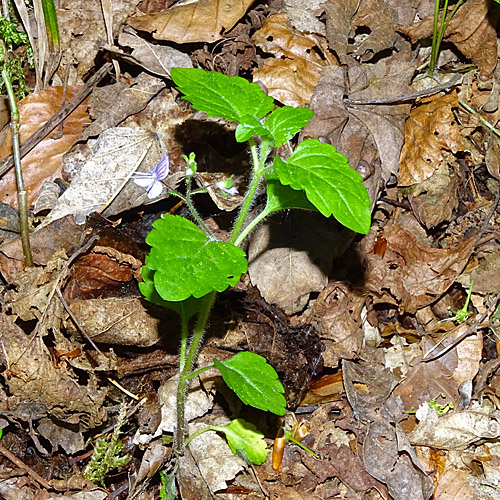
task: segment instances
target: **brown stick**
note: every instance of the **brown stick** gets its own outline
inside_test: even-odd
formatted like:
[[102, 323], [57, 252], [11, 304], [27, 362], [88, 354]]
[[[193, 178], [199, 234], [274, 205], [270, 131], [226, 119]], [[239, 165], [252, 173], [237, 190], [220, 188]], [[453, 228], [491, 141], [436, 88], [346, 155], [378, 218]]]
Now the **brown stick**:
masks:
[[[93, 89], [108, 73], [112, 67], [112, 63], [105, 63], [84, 85], [75, 95], [72, 99], [41, 127], [23, 143], [20, 149], [20, 159], [25, 156], [42, 140], [48, 135], [80, 105], [86, 97], [90, 94]], [[13, 155], [10, 155], [0, 163], [0, 177], [8, 171], [14, 164]]]
[[37, 473], [25, 464], [16, 456], [4, 447], [5, 446], [0, 445], [0, 453], [10, 460], [14, 464], [18, 467], [22, 469], [43, 487], [49, 490], [53, 489], [49, 482], [43, 478]]

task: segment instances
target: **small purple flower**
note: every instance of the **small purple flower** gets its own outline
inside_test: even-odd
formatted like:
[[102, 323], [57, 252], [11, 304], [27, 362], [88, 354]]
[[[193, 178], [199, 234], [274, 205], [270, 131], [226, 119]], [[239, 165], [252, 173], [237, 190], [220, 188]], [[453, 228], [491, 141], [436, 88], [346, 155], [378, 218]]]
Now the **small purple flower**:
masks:
[[239, 194], [239, 192], [235, 185], [229, 188], [223, 187], [221, 188], [224, 192], [230, 195], [235, 196]]
[[167, 177], [169, 173], [169, 159], [168, 155], [163, 155], [157, 165], [148, 172], [145, 173], [141, 172], [134, 173], [133, 179], [136, 184], [147, 189], [147, 195], [149, 199], [153, 199], [159, 196], [162, 192], [163, 186], [161, 181]]

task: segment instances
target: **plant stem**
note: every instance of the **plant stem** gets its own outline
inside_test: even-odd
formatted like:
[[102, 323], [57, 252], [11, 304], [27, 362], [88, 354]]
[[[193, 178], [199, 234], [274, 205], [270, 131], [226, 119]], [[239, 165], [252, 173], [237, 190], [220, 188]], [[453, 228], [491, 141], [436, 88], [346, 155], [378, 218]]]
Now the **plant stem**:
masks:
[[217, 431], [221, 428], [219, 426], [215, 426], [209, 425], [205, 427], [204, 427], [193, 433], [193, 434], [186, 438], [185, 443], [185, 448], [189, 445], [192, 440], [204, 433], [210, 431]]
[[249, 141], [251, 150], [254, 173], [245, 198], [231, 235], [229, 242], [234, 244], [238, 239], [241, 243], [239, 236], [242, 229], [260, 183], [265, 172], [265, 164], [268, 155], [271, 149], [271, 142], [263, 138], [259, 155], [259, 153], [252, 137]]
[[474, 115], [477, 115], [480, 121], [489, 129], [498, 136], [500, 137], [500, 130], [496, 128], [479, 114], [472, 108], [459, 98], [459, 104], [464, 107], [467, 111]]
[[180, 352], [179, 365], [180, 373], [184, 369], [186, 354], [187, 346], [188, 330], [189, 318], [182, 314], [181, 337], [181, 345]]
[[446, 16], [448, 4], [448, 0], [444, 1], [442, 14], [438, 30], [438, 24], [440, 0], [435, 0], [433, 31], [431, 56], [428, 69], [426, 75], [432, 78], [435, 78], [437, 64], [440, 50], [440, 46], [446, 30], [451, 20], [460, 6], [463, 2], [463, 0], [458, 0], [451, 12], [449, 16]]
[[177, 391], [177, 398], [176, 402], [177, 416], [174, 452], [179, 456], [183, 454], [185, 447], [185, 443], [184, 438], [186, 429], [185, 414], [185, 407], [186, 391], [190, 377], [191, 372], [198, 350], [208, 319], [210, 311], [215, 299], [215, 290], [206, 295], [202, 300], [198, 320], [184, 365], [180, 373]]
[[204, 367], [202, 367], [195, 371], [189, 374], [187, 377], [189, 380], [194, 378], [204, 372], [209, 370], [216, 367], [214, 366], [216, 365], [212, 364]]
[[186, 191], [185, 202], [191, 213], [198, 223], [200, 227], [210, 239], [214, 240], [216, 239], [214, 235], [206, 225], [202, 219], [199, 215], [194, 206], [191, 199], [191, 177], [188, 177], [186, 184]]
[[16, 100], [11, 82], [10, 77], [5, 67], [2, 71], [2, 77], [7, 91], [11, 113], [11, 123], [10, 123], [13, 147], [13, 154], [17, 187], [19, 215], [22, 246], [26, 267], [33, 267], [33, 260], [29, 236], [29, 227], [27, 215], [27, 207], [26, 192], [22, 175], [20, 155], [19, 132], [19, 114]]

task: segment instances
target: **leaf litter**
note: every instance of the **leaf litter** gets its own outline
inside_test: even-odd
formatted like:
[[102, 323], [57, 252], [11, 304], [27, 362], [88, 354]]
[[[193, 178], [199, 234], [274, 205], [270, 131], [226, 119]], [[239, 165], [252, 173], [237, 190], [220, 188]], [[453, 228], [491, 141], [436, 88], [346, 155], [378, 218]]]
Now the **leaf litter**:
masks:
[[[63, 57], [52, 86], [29, 96], [21, 108], [21, 134], [28, 136], [63, 106], [62, 84], [79, 85], [100, 66], [102, 53], [118, 58], [123, 73], [116, 82], [110, 77], [65, 121], [60, 138], [51, 135], [23, 160], [30, 203], [34, 203], [44, 181], [54, 180], [56, 200], [31, 216], [35, 269], [25, 269], [15, 221], [16, 195], [12, 172], [0, 178], [1, 201], [12, 207], [1, 222], [0, 266], [2, 277], [0, 423], [2, 442], [26, 467], [17, 469], [3, 453], [0, 492], [6, 498], [38, 498], [35, 484], [25, 478], [39, 471], [52, 487], [43, 498], [105, 498], [78, 473], [88, 461], [89, 439], [113, 425], [123, 401], [129, 401], [124, 440], [134, 458], [128, 467], [105, 480], [114, 498], [159, 498], [159, 471], [168, 464], [169, 445], [159, 439], [173, 430], [178, 324], [176, 318], [144, 304], [136, 287], [145, 253], [144, 238], [162, 213], [184, 213], [166, 193], [153, 204], [130, 179], [135, 172], [148, 172], [168, 150], [174, 182], [181, 181], [182, 155], [195, 151], [201, 167], [197, 180], [211, 195], [202, 211], [208, 226], [223, 238], [240, 199], [227, 199], [210, 185], [231, 175], [243, 186], [247, 153], [233, 140], [234, 126], [192, 111], [176, 97], [167, 75], [173, 66], [213, 69], [259, 82], [282, 104], [309, 106], [316, 113], [300, 139], [318, 139], [336, 147], [362, 176], [373, 206], [371, 233], [361, 238], [324, 220], [313, 226], [311, 214], [278, 214], [257, 229], [247, 249], [252, 260], [248, 276], [232, 292], [224, 292], [213, 316], [209, 340], [199, 356], [209, 362], [246, 349], [266, 356], [285, 382], [290, 409], [309, 422], [304, 444], [320, 456], [316, 458], [288, 442], [278, 471], [267, 462], [251, 469], [218, 437], [195, 444], [180, 466], [178, 482], [181, 498], [369, 498], [400, 499], [497, 498], [500, 483], [498, 326], [495, 314], [498, 296], [498, 139], [477, 117], [496, 124], [498, 105], [497, 35], [494, 27], [500, 7], [484, 0], [466, 0], [446, 29], [444, 40], [457, 51], [442, 50], [440, 81], [422, 87], [416, 78], [425, 68], [429, 50], [418, 42], [432, 37], [432, 2], [395, 2], [380, 0], [314, 3], [292, 0], [252, 6], [249, 2], [112, 2], [114, 46], [109, 43], [100, 2], [60, 2], [58, 13]], [[187, 415], [191, 426], [220, 425], [231, 415], [253, 421], [271, 444], [280, 424], [243, 406], [209, 371], [193, 387]], [[471, 288], [470, 318], [463, 324], [453, 320]], [[9, 141], [4, 140], [0, 157], [10, 154]], [[461, 81], [451, 73], [469, 68]], [[473, 116], [459, 102], [473, 106]], [[141, 472], [128, 486], [135, 469]]]

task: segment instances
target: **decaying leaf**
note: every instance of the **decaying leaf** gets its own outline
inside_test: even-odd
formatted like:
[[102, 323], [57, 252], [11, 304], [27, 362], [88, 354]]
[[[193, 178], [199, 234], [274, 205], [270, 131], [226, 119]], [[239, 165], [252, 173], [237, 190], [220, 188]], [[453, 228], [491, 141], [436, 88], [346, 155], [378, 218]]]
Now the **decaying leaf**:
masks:
[[222, 38], [224, 32], [229, 31], [244, 14], [253, 2], [252, 0], [199, 0], [172, 7], [163, 12], [135, 16], [126, 21], [133, 27], [138, 30], [146, 31], [153, 34], [154, 38], [161, 40], [169, 40], [179, 43], [205, 42], [212, 43]]
[[[253, 285], [258, 287], [263, 297], [270, 303], [276, 304], [289, 314], [302, 310], [306, 304], [312, 291], [320, 291], [327, 285], [327, 275], [331, 267], [333, 258], [341, 253], [344, 248], [346, 239], [341, 236], [345, 233], [335, 221], [328, 221], [316, 214], [298, 213], [287, 214], [285, 222], [276, 217], [258, 228], [253, 235], [249, 247], [249, 273]], [[301, 227], [299, 234], [294, 227]]]
[[[107, 38], [101, 0], [61, 0], [56, 11], [60, 35], [61, 47], [63, 55], [61, 65], [69, 67], [76, 67], [77, 75], [76, 83], [81, 83], [81, 79], [94, 67], [97, 55], [107, 43]], [[118, 33], [127, 17], [133, 13], [140, 0], [113, 0], [111, 14], [113, 22], [112, 29], [113, 33]], [[71, 81], [75, 80], [73, 75]]]
[[267, 89], [270, 95], [284, 104], [292, 106], [303, 106], [308, 104], [314, 89], [319, 80], [322, 68], [329, 63], [320, 55], [323, 51], [322, 37], [307, 35], [292, 28], [286, 16], [282, 14], [276, 14], [268, 18], [264, 26], [253, 35], [254, 42], [266, 52], [274, 55], [274, 58], [265, 59], [262, 68], [254, 70], [254, 81], [260, 80]]
[[398, 186], [406, 186], [422, 182], [432, 175], [443, 159], [443, 149], [454, 152], [463, 151], [463, 146], [461, 145], [458, 125], [452, 109], [458, 107], [458, 98], [455, 92], [443, 96], [423, 99], [421, 105], [413, 108], [405, 125], [405, 143], [402, 150], [398, 180]]
[[445, 292], [451, 286], [466, 264], [474, 245], [474, 237], [449, 249], [430, 248], [418, 243], [415, 237], [398, 226], [394, 225], [384, 229], [380, 236], [387, 240], [387, 247], [383, 257], [372, 253], [366, 256], [367, 269], [366, 280], [366, 287], [376, 293], [374, 297], [375, 302], [385, 302], [396, 304], [408, 313], [414, 313], [419, 309], [433, 302]]
[[[58, 129], [41, 141], [22, 161], [23, 174], [26, 191], [28, 205], [34, 202], [44, 182], [58, 177], [62, 179], [61, 165], [62, 157], [73, 145], [80, 134], [90, 122], [87, 111], [87, 106], [84, 101], [63, 123], [62, 135], [57, 138]], [[20, 138], [21, 144], [35, 132], [63, 106], [63, 87], [52, 87], [45, 90], [30, 94], [19, 103], [20, 121]], [[0, 178], [0, 198], [3, 202], [17, 207], [17, 192], [14, 169], [13, 169]], [[0, 158], [4, 158], [12, 153], [12, 143], [10, 130], [4, 129], [3, 133], [6, 134], [2, 139], [0, 147]], [[80, 87], [68, 87], [66, 94], [66, 100], [70, 100]]]
[[152, 44], [136, 35], [130, 28], [119, 34], [118, 43], [122, 46], [131, 47], [133, 50], [129, 57], [133, 58], [147, 70], [163, 77], [170, 77], [170, 69], [174, 67], [189, 68], [193, 67], [191, 60], [188, 55], [172, 47], [164, 45]]
[[326, 33], [331, 48], [337, 55], [342, 63], [348, 63], [347, 54], [359, 57], [364, 62], [368, 61], [381, 51], [393, 47], [398, 37], [395, 28], [398, 23], [413, 20], [414, 16], [414, 9], [409, 4], [404, 8], [400, 8], [393, 2], [382, 0], [350, 0], [346, 1], [338, 0], [329, 0], [323, 4], [327, 15], [326, 22]]
[[87, 215], [93, 212], [102, 212], [109, 207], [127, 183], [128, 196], [132, 205], [139, 206], [146, 197], [145, 190], [134, 184], [131, 177], [138, 168], [147, 171], [159, 162], [161, 156], [158, 144], [153, 134], [147, 131], [135, 128], [122, 127], [109, 129], [102, 133], [84, 163], [75, 175], [70, 186], [59, 199], [58, 203], [43, 222], [44, 226], [53, 221], [70, 214], [74, 215], [75, 221], [79, 224], [83, 224]]
[[423, 445], [448, 450], [462, 450], [472, 443], [476, 442], [483, 438], [496, 439], [500, 433], [500, 413], [496, 410], [488, 409], [488, 404], [478, 405], [470, 410], [449, 412], [443, 415], [439, 415], [424, 402], [417, 412], [418, 426], [409, 436], [411, 443], [417, 445]]
[[41, 342], [33, 341], [3, 313], [0, 317], [0, 340], [3, 346], [2, 356], [6, 365], [10, 368], [3, 373], [7, 385], [11, 394], [21, 397], [24, 401], [32, 401], [45, 405], [51, 415], [62, 421], [70, 417], [79, 424], [81, 430], [92, 428], [105, 421], [107, 417], [103, 402], [107, 394], [107, 389], [99, 387], [97, 378], [91, 373], [87, 385], [80, 384], [66, 364], [56, 366], [48, 351]]
[[[152, 316], [148, 313], [140, 299], [136, 297], [111, 297], [76, 301], [69, 306], [85, 333], [97, 343], [105, 343], [119, 345], [130, 345], [142, 347], [148, 347], [157, 343], [161, 338], [162, 333], [159, 329], [160, 319]], [[69, 319], [67, 325], [68, 331], [76, 331], [73, 323]]]

